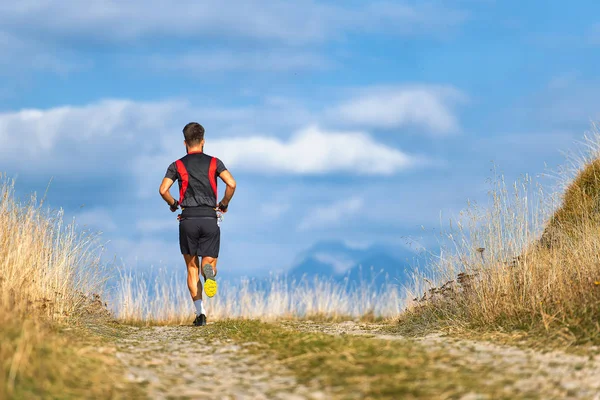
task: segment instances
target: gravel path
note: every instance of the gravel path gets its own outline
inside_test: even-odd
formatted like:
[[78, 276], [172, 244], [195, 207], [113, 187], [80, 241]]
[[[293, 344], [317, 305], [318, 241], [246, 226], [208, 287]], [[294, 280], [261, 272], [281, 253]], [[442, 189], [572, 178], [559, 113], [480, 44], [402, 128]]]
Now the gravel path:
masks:
[[[219, 399], [331, 399], [331, 393], [314, 385], [310, 387], [299, 385], [293, 376], [280, 362], [245, 351], [245, 345], [223, 339], [208, 343], [194, 334], [194, 327], [177, 326], [173, 327], [127, 327], [117, 342], [117, 356], [126, 367], [128, 380], [144, 386], [148, 397], [152, 399], [195, 399], [204, 396]], [[456, 357], [461, 365], [496, 371], [492, 376], [504, 389], [501, 394], [510, 398], [531, 398], [532, 393], [542, 399], [583, 399], [600, 400], [600, 356], [597, 351], [587, 356], [569, 354], [561, 351], [543, 352], [480, 341], [464, 340], [438, 335], [430, 335], [416, 340], [426, 349], [437, 352], [442, 351]], [[322, 332], [335, 335], [366, 335], [385, 340], [414, 340], [387, 333], [376, 325], [350, 322], [325, 324], [305, 322], [283, 324], [290, 329]], [[489, 399], [493, 398], [481, 393], [472, 392], [463, 396], [461, 400]]]
[[[583, 399], [600, 400], [600, 349], [592, 348], [588, 356], [575, 355], [560, 351], [551, 351], [543, 352], [536, 350], [496, 344], [484, 341], [464, 340], [436, 334], [414, 340], [433, 352], [442, 350], [461, 359], [464, 365], [474, 365], [498, 370], [497, 379], [505, 385], [509, 393], [537, 393], [542, 399]], [[337, 334], [366, 335], [385, 340], [408, 340], [401, 336], [377, 331], [385, 325], [363, 324], [352, 322], [325, 324], [305, 322], [292, 324], [290, 328]], [[471, 393], [463, 397], [464, 400], [489, 399], [483, 394]], [[506, 376], [517, 376], [518, 378], [511, 381], [506, 381]]]
[[451, 354], [459, 355], [464, 359], [464, 363], [483, 367], [492, 366], [508, 375], [519, 376], [517, 380], [510, 383], [515, 392], [530, 393], [539, 393], [541, 398], [570, 399], [587, 399], [600, 400], [600, 356], [596, 354], [591, 356], [580, 356], [558, 351], [542, 352], [530, 349], [523, 349], [511, 346], [468, 340], [453, 340], [440, 335], [430, 335], [418, 340], [428, 348], [443, 349]]
[[206, 396], [213, 399], [323, 399], [328, 397], [322, 393], [297, 384], [293, 376], [276, 363], [248, 354], [243, 347], [230, 341], [213, 342], [209, 344], [194, 337], [194, 327], [177, 326], [175, 327], [152, 327], [146, 328], [128, 327], [122, 337], [117, 340], [117, 357], [126, 367], [128, 380], [145, 386], [149, 399], [197, 399]]

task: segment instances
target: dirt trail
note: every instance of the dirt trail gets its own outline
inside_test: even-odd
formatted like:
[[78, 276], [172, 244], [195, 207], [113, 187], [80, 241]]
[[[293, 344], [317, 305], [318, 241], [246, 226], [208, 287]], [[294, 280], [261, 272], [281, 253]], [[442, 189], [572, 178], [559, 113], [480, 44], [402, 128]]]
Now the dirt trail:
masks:
[[203, 339], [194, 335], [194, 327], [177, 326], [173, 327], [150, 327], [146, 328], [128, 327], [117, 341], [117, 358], [126, 366], [127, 380], [145, 385], [149, 399], [194, 399], [206, 397], [214, 399], [323, 399], [328, 398], [323, 393], [297, 384], [292, 374], [278, 366], [245, 351], [243, 346], [229, 341], [205, 343]]
[[[313, 385], [309, 387], [298, 384], [292, 374], [281, 364], [269, 358], [245, 350], [251, 343], [241, 344], [225, 339], [208, 343], [196, 333], [198, 328], [181, 326], [171, 327], [126, 327], [117, 340], [117, 356], [126, 367], [128, 380], [139, 383], [145, 387], [149, 399], [193, 399], [205, 396], [218, 399], [327, 399], [332, 398], [330, 391]], [[492, 376], [501, 387], [505, 387], [511, 398], [531, 398], [531, 392], [544, 399], [585, 399], [600, 400], [600, 355], [596, 352], [588, 356], [573, 355], [558, 351], [543, 352], [484, 342], [451, 338], [438, 335], [429, 335], [416, 341], [432, 352], [442, 351], [459, 359], [461, 365], [496, 371]], [[332, 324], [298, 322], [284, 324], [289, 330], [316, 331], [336, 335], [365, 335], [384, 340], [410, 340], [400, 336], [385, 333], [384, 326], [368, 325], [351, 322]], [[489, 395], [475, 392], [466, 393], [461, 400], [490, 399]]]
[[[543, 352], [531, 349], [524, 349], [512, 346], [495, 344], [490, 342], [458, 339], [437, 334], [433, 334], [414, 340], [433, 352], [443, 350], [449, 354], [459, 356], [464, 364], [484, 368], [493, 368], [499, 371], [497, 379], [516, 393], [538, 393], [542, 399], [585, 399], [600, 400], [600, 349], [591, 349], [590, 355], [584, 356], [571, 354], [560, 351], [551, 351]], [[317, 331], [337, 335], [364, 335], [385, 340], [408, 340], [402, 336], [386, 333], [386, 325], [364, 324], [350, 322], [326, 324], [306, 322], [291, 324], [290, 328], [311, 331]], [[484, 394], [471, 393], [463, 399], [488, 399]], [[519, 376], [516, 380], [506, 382], [506, 376]]]

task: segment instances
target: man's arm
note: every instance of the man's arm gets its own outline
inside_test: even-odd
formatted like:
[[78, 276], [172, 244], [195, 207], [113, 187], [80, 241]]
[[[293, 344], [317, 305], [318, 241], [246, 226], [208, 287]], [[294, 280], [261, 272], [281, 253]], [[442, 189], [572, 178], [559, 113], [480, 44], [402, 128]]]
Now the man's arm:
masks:
[[167, 203], [169, 205], [172, 212], [176, 211], [178, 207], [178, 202], [172, 197], [170, 193], [170, 189], [174, 182], [178, 177], [176, 163], [171, 163], [168, 168], [164, 178], [160, 186], [159, 192], [161, 196]]
[[[222, 181], [226, 184], [226, 188], [225, 193], [223, 198], [219, 204], [219, 208], [220, 208], [222, 212], [226, 212], [229, 204], [234, 194], [236, 187], [236, 182], [231, 174], [228, 170], [223, 170], [219, 175]], [[223, 205], [224, 209], [221, 207]]]
[[170, 189], [174, 182], [172, 179], [168, 178], [164, 178], [160, 186], [159, 191], [159, 192], [161, 196], [167, 203], [171, 208], [173, 212], [178, 208], [174, 207], [176, 206], [176, 201], [172, 196], [170, 193]]

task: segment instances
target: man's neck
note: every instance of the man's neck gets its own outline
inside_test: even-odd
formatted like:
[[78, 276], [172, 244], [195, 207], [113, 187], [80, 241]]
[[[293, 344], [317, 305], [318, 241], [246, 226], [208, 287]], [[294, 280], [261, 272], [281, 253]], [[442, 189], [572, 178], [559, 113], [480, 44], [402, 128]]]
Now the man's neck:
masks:
[[203, 151], [203, 146], [199, 147], [188, 147], [187, 152], [189, 153], [202, 153]]

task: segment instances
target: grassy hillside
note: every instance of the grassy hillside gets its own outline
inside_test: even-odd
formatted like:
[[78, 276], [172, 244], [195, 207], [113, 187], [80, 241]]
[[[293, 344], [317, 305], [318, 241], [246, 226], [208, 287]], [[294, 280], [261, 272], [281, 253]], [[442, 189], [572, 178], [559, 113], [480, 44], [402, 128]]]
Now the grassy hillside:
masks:
[[118, 386], [121, 376], [118, 366], [108, 361], [102, 351], [110, 353], [110, 345], [91, 335], [83, 322], [101, 319], [106, 312], [100, 300], [100, 290], [104, 278], [95, 249], [95, 238], [77, 233], [74, 226], [63, 224], [61, 212], [46, 212], [34, 197], [23, 203], [15, 199], [13, 182], [5, 180], [0, 183], [0, 328], [0, 398], [111, 398], [134, 393], [126, 385]]
[[422, 290], [415, 290], [415, 299], [407, 311], [400, 317], [399, 326], [402, 331], [415, 333], [434, 329], [473, 330], [492, 332], [520, 331], [574, 343], [600, 343], [600, 202], [600, 138], [596, 137], [591, 143], [590, 152], [580, 163], [580, 167], [568, 182], [556, 208], [553, 196], [532, 189], [533, 185], [528, 178], [509, 189], [500, 178], [491, 196], [491, 207], [483, 211], [474, 206], [447, 236], [452, 247], [433, 263], [433, 278], [424, 282]]

